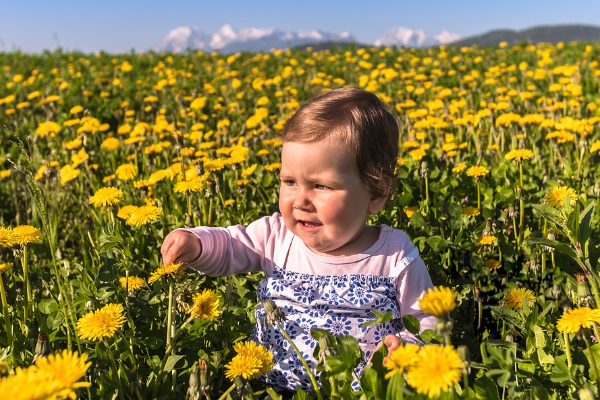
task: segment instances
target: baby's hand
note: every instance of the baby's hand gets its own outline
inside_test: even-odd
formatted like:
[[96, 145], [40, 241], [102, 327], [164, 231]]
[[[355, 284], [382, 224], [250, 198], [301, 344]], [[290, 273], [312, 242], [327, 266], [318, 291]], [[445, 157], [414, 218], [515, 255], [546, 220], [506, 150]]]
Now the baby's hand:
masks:
[[394, 335], [386, 335], [384, 339], [377, 347], [374, 352], [375, 352], [381, 348], [384, 344], [387, 346], [388, 350], [388, 354], [383, 360], [384, 364], [394, 350], [402, 345], [402, 341], [401, 340], [398, 336]]
[[202, 247], [200, 240], [194, 234], [181, 230], [177, 230], [168, 234], [165, 238], [162, 245], [161, 250], [164, 265], [168, 265], [172, 263], [183, 263], [184, 265], [196, 260], [201, 255]]

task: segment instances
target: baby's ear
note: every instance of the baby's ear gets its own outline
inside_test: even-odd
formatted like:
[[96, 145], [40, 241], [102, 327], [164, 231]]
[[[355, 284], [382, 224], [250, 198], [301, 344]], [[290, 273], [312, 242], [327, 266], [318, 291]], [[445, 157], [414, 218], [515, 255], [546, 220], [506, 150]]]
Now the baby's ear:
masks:
[[384, 185], [385, 191], [383, 196], [379, 197], [372, 197], [371, 202], [369, 206], [369, 212], [372, 214], [377, 214], [382, 210], [386, 203], [388, 199], [391, 188], [392, 178], [386, 175], [382, 178]]

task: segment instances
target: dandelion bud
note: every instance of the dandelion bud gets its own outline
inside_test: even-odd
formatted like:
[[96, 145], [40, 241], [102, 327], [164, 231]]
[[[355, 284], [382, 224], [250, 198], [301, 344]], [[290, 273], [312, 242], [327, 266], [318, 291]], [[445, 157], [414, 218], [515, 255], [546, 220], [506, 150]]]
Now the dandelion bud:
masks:
[[518, 212], [515, 209], [513, 205], [509, 205], [508, 212], [508, 217], [512, 219], [512, 218], [516, 218], [518, 216]]
[[328, 368], [326, 361], [328, 357], [335, 354], [335, 350], [334, 346], [329, 335], [324, 335], [319, 338], [319, 346], [318, 363]]
[[421, 163], [420, 174], [421, 178], [427, 178], [429, 175], [429, 170], [427, 161], [422, 161]]
[[268, 326], [276, 326], [280, 322], [286, 319], [283, 313], [276, 305], [273, 301], [269, 299], [262, 303], [266, 313], [265, 322]]
[[185, 398], [187, 400], [201, 400], [201, 394], [199, 386], [199, 382], [198, 371], [199, 369], [197, 364], [194, 364], [190, 373], [189, 382], [189, 386]]
[[540, 265], [533, 256], [532, 258], [531, 256], [529, 263], [529, 267], [532, 272], [532, 273], [536, 274], [539, 270], [540, 269]]
[[200, 387], [203, 393], [204, 393], [209, 390], [210, 384], [210, 374], [208, 369], [208, 365], [207, 361], [203, 359], [199, 359], [198, 364], [198, 369], [200, 380]]
[[470, 373], [470, 360], [471, 362], [470, 356], [470, 352], [468, 347], [464, 345], [462, 345], [457, 348], [457, 351], [461, 359], [467, 367], [467, 373]]
[[190, 308], [192, 307], [194, 302], [193, 299], [193, 295], [192, 290], [188, 287], [182, 287], [175, 295], [175, 302], [178, 310], [184, 313], [189, 313]]
[[186, 228], [190, 228], [193, 227], [192, 223], [192, 219], [191, 215], [186, 215], [185, 226]]
[[522, 187], [519, 185], [517, 185], [516, 188], [516, 194], [515, 199], [517, 200], [521, 200], [523, 198], [522, 191]]
[[52, 353], [51, 347], [49, 345], [48, 340], [48, 336], [43, 333], [39, 333], [38, 336], [36, 346], [34, 352], [34, 358], [32, 362], [33, 364], [40, 358], [48, 355]]

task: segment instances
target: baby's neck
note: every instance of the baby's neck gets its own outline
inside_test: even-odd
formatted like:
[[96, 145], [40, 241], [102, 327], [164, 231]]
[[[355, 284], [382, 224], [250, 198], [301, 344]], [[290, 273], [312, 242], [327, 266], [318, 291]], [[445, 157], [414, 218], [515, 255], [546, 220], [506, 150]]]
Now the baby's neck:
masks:
[[354, 238], [341, 247], [337, 249], [323, 253], [310, 248], [309, 249], [314, 253], [321, 256], [330, 257], [348, 257], [365, 252], [375, 244], [379, 238], [380, 230], [379, 226], [364, 225], [364, 226], [357, 234]]

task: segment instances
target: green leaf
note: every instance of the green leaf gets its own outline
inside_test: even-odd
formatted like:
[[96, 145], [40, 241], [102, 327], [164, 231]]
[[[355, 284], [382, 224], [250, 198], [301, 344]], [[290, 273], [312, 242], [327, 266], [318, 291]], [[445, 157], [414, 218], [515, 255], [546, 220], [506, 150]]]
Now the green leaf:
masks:
[[544, 205], [536, 204], [532, 204], [533, 210], [543, 218], [547, 220], [557, 226], [562, 228], [565, 234], [570, 237], [570, 229], [568, 228], [567, 221], [563, 215], [559, 211], [552, 207]]
[[474, 381], [474, 386], [475, 394], [477, 399], [488, 400], [495, 400], [499, 399], [499, 395], [497, 387], [493, 380], [485, 376], [484, 376]]
[[308, 394], [301, 389], [297, 389], [297, 390], [292, 399], [295, 400], [312, 400], [310, 396], [308, 396]]
[[551, 240], [542, 238], [528, 238], [527, 241], [534, 244], [538, 244], [547, 246], [553, 248], [558, 251], [568, 256], [574, 260], [578, 262], [578, 257], [574, 250], [570, 246], [566, 244]]
[[533, 363], [529, 362], [523, 362], [517, 364], [517, 376], [521, 377], [522, 378], [528, 378], [533, 376], [535, 372], [535, 366]]
[[183, 358], [184, 358], [184, 355], [173, 355], [169, 356], [164, 367], [163, 372], [168, 372], [173, 370], [177, 362]]
[[425, 224], [425, 220], [421, 213], [417, 211], [411, 216], [410, 221], [416, 228], [420, 228], [424, 226]]
[[445, 246], [446, 242], [441, 236], [435, 235], [434, 236], [430, 236], [426, 241], [427, 244], [432, 248], [435, 253], [439, 253]]
[[39, 301], [38, 306], [39, 311], [43, 313], [44, 314], [50, 314], [53, 312], [58, 310], [58, 303], [52, 298], [44, 298]]
[[492, 313], [497, 317], [511, 325], [518, 328], [522, 329], [524, 326], [524, 322], [520, 314], [515, 311], [505, 307], [497, 306], [490, 306]]
[[403, 324], [407, 331], [414, 335], [419, 334], [420, 330], [420, 323], [418, 319], [412, 315], [407, 314], [402, 317]]
[[531, 388], [531, 400], [549, 400], [549, 395], [547, 391], [543, 385], [535, 379], [533, 377], [530, 382]]
[[279, 394], [275, 392], [275, 390], [271, 387], [269, 386], [268, 385], [266, 390], [272, 400], [282, 400], [282, 395]]
[[595, 206], [595, 201], [591, 201], [589, 205], [583, 210], [579, 217], [578, 241], [581, 245], [583, 247], [586, 242], [590, 239], [592, 230], [592, 220], [594, 212]]
[[389, 379], [386, 394], [386, 400], [395, 400], [403, 398], [403, 391], [402, 389], [404, 385], [404, 381], [401, 374], [395, 374]]

